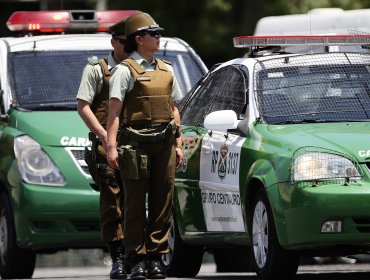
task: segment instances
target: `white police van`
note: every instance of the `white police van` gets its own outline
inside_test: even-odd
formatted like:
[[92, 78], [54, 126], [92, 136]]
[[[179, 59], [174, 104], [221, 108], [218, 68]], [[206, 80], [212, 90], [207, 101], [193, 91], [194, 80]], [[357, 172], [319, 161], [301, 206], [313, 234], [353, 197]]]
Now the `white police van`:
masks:
[[[93, 183], [84, 160], [84, 147], [91, 145], [87, 138], [88, 130], [76, 111], [76, 96], [83, 68], [91, 58], [104, 57], [112, 50], [110, 41], [111, 37], [107, 32], [109, 26], [137, 11], [36, 11], [31, 12], [15, 12], [7, 22], [8, 28], [14, 32], [14, 36], [0, 38], [0, 272], [1, 278], [29, 278], [33, 275], [37, 254], [55, 252], [72, 248], [106, 248], [101, 238], [99, 219], [99, 192], [93, 189]], [[171, 62], [184, 94], [207, 72], [207, 67], [193, 49], [181, 39], [162, 37], [158, 56]]]
[[295, 14], [263, 17], [257, 22], [254, 34], [255, 36], [274, 35], [301, 35], [324, 34], [337, 34], [370, 33], [370, 9], [366, 9], [344, 10], [340, 8], [317, 8], [319, 9], [314, 9], [305, 14]]

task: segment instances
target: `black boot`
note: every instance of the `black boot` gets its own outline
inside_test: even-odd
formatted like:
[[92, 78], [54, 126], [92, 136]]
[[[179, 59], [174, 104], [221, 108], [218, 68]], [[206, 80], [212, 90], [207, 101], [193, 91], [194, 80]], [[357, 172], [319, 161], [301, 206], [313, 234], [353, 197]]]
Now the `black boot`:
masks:
[[126, 279], [127, 275], [125, 270], [124, 259], [125, 252], [124, 248], [121, 243], [121, 241], [111, 241], [113, 242], [108, 242], [108, 248], [111, 256], [112, 262], [112, 268], [110, 274], [110, 279]]
[[150, 279], [162, 279], [166, 278], [166, 274], [164, 270], [163, 271], [161, 255], [159, 254], [152, 254], [148, 256], [147, 266], [147, 278]]
[[135, 280], [141, 280], [146, 279], [146, 256], [144, 255], [137, 255], [131, 257], [131, 275], [130, 279]]
[[124, 261], [124, 267], [126, 274], [130, 274], [131, 272], [131, 263], [130, 258], [126, 255], [125, 254]]

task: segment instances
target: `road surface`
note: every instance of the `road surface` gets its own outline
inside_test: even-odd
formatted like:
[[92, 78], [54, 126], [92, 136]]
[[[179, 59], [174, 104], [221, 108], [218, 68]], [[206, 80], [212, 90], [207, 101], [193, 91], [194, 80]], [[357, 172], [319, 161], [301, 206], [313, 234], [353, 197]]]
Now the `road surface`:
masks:
[[[363, 264], [359, 264], [348, 264], [314, 265], [304, 265], [300, 266], [298, 272], [296, 280], [370, 280], [370, 263]], [[78, 267], [52, 268], [37, 268], [33, 276], [33, 279], [46, 280], [52, 279], [63, 280], [78, 280], [85, 279], [98, 280], [109, 279], [108, 275], [110, 270], [110, 266], [104, 266], [100, 267], [88, 267], [82, 268]], [[203, 264], [199, 274], [197, 275], [195, 279], [206, 280], [257, 280], [255, 273], [215, 273], [215, 264]], [[168, 280], [175, 280], [186, 279], [184, 278], [170, 278], [169, 276]]]

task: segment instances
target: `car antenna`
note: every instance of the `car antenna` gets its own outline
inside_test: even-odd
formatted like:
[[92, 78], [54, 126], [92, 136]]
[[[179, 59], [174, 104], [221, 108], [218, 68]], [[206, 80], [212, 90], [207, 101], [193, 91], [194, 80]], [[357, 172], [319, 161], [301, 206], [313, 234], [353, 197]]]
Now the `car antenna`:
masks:
[[163, 57], [164, 56], [166, 56], [167, 48], [168, 41], [166, 41], [164, 45]]

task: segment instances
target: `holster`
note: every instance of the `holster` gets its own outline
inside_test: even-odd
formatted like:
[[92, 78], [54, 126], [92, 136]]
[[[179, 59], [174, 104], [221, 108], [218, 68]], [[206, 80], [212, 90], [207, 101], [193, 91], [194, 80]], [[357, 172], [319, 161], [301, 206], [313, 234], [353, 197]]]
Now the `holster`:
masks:
[[88, 169], [89, 172], [94, 182], [97, 182], [97, 175], [98, 173], [96, 164], [94, 159], [93, 158], [93, 152], [87, 147], [85, 147], [84, 159], [87, 165]]
[[119, 161], [121, 173], [123, 179], [133, 180], [137, 180], [147, 178], [150, 176], [150, 164], [149, 155], [142, 149], [137, 148], [131, 145], [123, 145], [117, 148], [119, 156]]
[[90, 151], [86, 146], [85, 151], [85, 161], [88, 166], [89, 171], [91, 176], [95, 183], [100, 184], [117, 185], [115, 177], [115, 172], [107, 163], [106, 157], [106, 153], [103, 147], [101, 142], [94, 133], [90, 132], [89, 135], [89, 140], [92, 142]]

